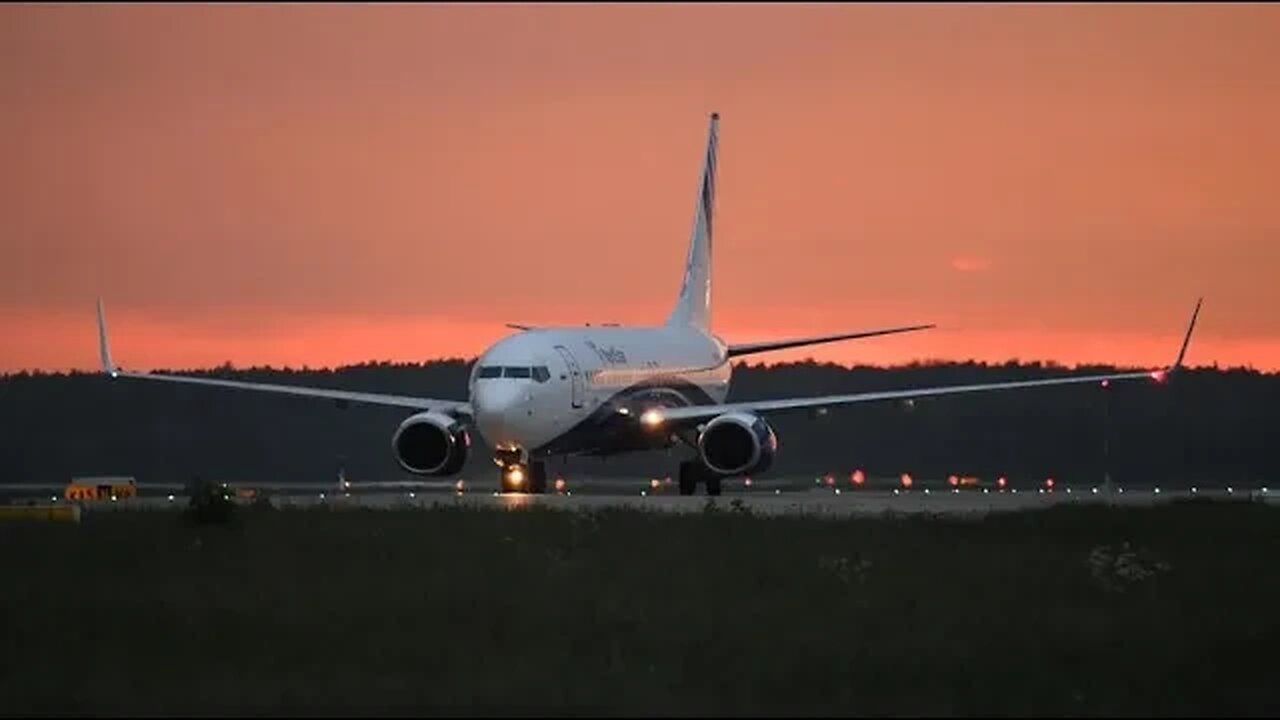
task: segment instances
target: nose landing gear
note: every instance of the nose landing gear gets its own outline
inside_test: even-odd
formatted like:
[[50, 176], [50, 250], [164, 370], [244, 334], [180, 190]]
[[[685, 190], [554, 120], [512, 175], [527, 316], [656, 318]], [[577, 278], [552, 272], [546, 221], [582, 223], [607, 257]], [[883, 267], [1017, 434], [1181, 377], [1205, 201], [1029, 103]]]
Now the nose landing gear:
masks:
[[534, 494], [542, 494], [546, 492], [547, 478], [545, 462], [539, 461], [524, 463], [511, 463], [506, 465], [501, 472], [500, 488], [502, 493], [513, 493], [520, 492]]

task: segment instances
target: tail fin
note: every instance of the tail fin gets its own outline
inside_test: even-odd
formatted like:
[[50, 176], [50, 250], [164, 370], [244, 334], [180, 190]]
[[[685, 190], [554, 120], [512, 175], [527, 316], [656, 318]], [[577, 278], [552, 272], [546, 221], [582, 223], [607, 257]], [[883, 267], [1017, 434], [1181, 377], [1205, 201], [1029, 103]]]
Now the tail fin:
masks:
[[693, 326], [704, 330], [710, 328], [711, 292], [711, 266], [714, 206], [717, 163], [719, 114], [713, 112], [710, 117], [710, 125], [693, 231], [686, 262], [684, 278], [677, 301], [667, 320], [667, 325]]

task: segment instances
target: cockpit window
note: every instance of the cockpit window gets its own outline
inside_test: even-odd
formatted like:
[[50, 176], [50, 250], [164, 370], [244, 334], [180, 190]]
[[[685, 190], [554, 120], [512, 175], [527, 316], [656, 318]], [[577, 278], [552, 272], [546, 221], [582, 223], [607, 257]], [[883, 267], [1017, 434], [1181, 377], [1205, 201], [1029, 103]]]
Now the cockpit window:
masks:
[[549, 369], [545, 366], [537, 366], [532, 368], [532, 372], [533, 378], [536, 382], [541, 383], [547, 382], [550, 378], [550, 374]]
[[529, 367], [503, 367], [503, 376], [507, 378], [529, 378], [531, 375], [531, 371]]
[[482, 366], [479, 370], [478, 378], [496, 378], [501, 377], [502, 369], [500, 366]]

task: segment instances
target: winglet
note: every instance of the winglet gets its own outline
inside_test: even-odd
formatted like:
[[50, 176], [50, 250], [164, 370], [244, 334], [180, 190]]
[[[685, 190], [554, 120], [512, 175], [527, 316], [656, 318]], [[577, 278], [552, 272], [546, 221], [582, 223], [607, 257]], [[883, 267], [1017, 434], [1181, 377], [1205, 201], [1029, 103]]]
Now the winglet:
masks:
[[1187, 329], [1185, 337], [1176, 360], [1170, 370], [1178, 370], [1182, 368], [1185, 356], [1203, 299], [1201, 296], [1197, 301], [1193, 314]]
[[111, 358], [108, 340], [102, 299], [98, 297], [97, 306], [97, 322], [98, 326], [100, 358], [103, 372], [116, 378], [118, 371]]

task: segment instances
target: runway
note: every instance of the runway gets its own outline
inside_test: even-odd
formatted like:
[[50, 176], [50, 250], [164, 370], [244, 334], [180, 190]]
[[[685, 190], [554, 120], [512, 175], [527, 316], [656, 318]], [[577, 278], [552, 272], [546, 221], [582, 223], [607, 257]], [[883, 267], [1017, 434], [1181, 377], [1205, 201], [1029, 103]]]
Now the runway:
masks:
[[[818, 488], [802, 490], [754, 488], [712, 497], [702, 495], [680, 496], [671, 488], [624, 493], [556, 491], [543, 495], [515, 494], [499, 495], [493, 492], [432, 489], [421, 491], [299, 491], [266, 495], [253, 498], [236, 497], [237, 504], [268, 503], [274, 509], [405, 510], [449, 507], [504, 510], [540, 509], [587, 512], [615, 509], [681, 513], [721, 512], [749, 512], [753, 515], [827, 517], [876, 516], [889, 514], [979, 517], [996, 512], [1015, 512], [1065, 505], [1149, 506], [1181, 500], [1258, 501], [1274, 504], [1280, 501], [1280, 493], [1246, 490], [1125, 491], [1108, 494], [1100, 489], [1066, 490], [919, 489], [907, 490]], [[84, 512], [111, 511], [177, 511], [187, 507], [187, 497], [173, 494], [79, 503]], [[68, 504], [54, 496], [30, 497], [29, 502]]]

